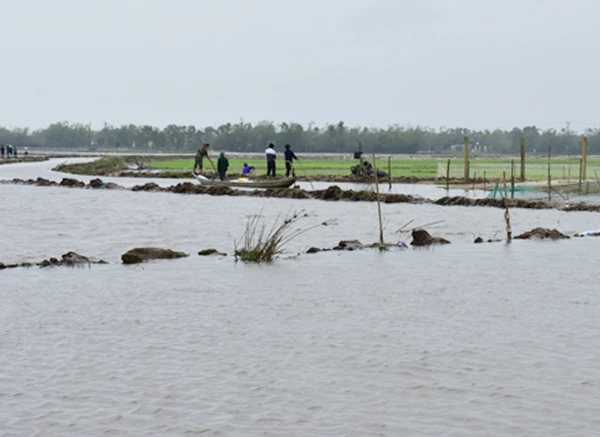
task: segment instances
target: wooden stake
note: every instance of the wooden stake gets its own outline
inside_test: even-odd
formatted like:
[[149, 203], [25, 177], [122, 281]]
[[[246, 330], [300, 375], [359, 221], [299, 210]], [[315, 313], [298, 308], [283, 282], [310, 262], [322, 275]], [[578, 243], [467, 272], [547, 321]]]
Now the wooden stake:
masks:
[[372, 154], [372, 155], [374, 171], [375, 173], [376, 191], [378, 212], [379, 224], [380, 238], [380, 242], [383, 246], [384, 243], [383, 236], [382, 213], [381, 215], [380, 196], [379, 189], [378, 172], [376, 162], [375, 153]]
[[548, 200], [551, 201], [551, 190], [552, 192], [551, 183], [551, 147], [549, 148], [548, 157]]
[[525, 180], [525, 138], [521, 136], [521, 172], [520, 176], [522, 182]]
[[569, 161], [568, 168], [568, 178], [566, 194], [566, 198], [567, 208], [569, 207], [570, 187], [571, 173], [571, 166]]
[[586, 180], [587, 178], [587, 137], [583, 135], [582, 144], [582, 180]]
[[464, 179], [466, 183], [469, 179], [469, 141], [467, 136], [465, 136], [464, 139]]
[[389, 188], [390, 192], [392, 188], [392, 178], [391, 161], [391, 157], [388, 157], [388, 174]]
[[582, 158], [580, 158], [579, 175], [579, 180], [578, 187], [579, 195], [581, 195], [582, 187], [582, 171], [583, 163]]
[[507, 240], [507, 242], [509, 245], [512, 239], [512, 231], [510, 221], [509, 208], [508, 204], [507, 191], [506, 176], [506, 172], [503, 172], [504, 191], [505, 211], [504, 215], [506, 224]]
[[484, 177], [483, 186], [483, 190], [486, 191], [486, 172], [484, 169]]
[[514, 160], [515, 159], [511, 160], [511, 199], [514, 199], [515, 184], [514, 167]]
[[446, 189], [448, 192], [449, 188], [449, 183], [450, 171], [451, 159], [448, 159], [447, 164], [446, 184]]

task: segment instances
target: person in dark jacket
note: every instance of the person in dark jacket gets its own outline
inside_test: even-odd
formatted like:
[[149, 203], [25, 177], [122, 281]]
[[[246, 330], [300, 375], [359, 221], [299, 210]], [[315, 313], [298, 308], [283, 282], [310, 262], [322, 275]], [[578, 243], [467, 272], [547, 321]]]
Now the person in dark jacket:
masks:
[[196, 173], [196, 168], [199, 169], [198, 173], [203, 175], [203, 161], [205, 157], [210, 162], [214, 170], [214, 165], [208, 154], [209, 143], [204, 143], [198, 150], [195, 157], [195, 161], [193, 169], [193, 172]]
[[295, 154], [291, 148], [290, 144], [286, 144], [284, 153], [285, 157], [286, 173], [286, 177], [290, 177], [290, 172], [294, 178], [295, 176], [295, 172], [293, 169], [293, 159], [298, 160], [297, 156]]
[[221, 152], [217, 162], [217, 168], [219, 175], [221, 181], [225, 180], [226, 173], [228, 169], [229, 165], [229, 161], [228, 160], [225, 156], [225, 152]]

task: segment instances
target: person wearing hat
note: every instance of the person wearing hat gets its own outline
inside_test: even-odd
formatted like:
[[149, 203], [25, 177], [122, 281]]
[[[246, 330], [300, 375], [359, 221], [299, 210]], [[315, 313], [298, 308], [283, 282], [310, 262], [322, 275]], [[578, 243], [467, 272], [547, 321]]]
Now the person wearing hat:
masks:
[[227, 170], [229, 166], [229, 162], [227, 158], [226, 159], [225, 154], [224, 152], [220, 152], [220, 156], [218, 159], [217, 163], [217, 167], [219, 175], [220, 181], [224, 181]]
[[295, 178], [295, 173], [293, 169], [293, 161], [294, 159], [298, 161], [298, 159], [294, 152], [291, 150], [291, 146], [288, 144], [286, 144], [284, 153], [285, 157], [286, 173], [286, 177], [290, 177], [290, 172]]
[[195, 161], [194, 165], [193, 172], [196, 173], [196, 168], [198, 168], [198, 173], [203, 175], [203, 159], [206, 157], [213, 167], [214, 169], [214, 164], [208, 155], [208, 151], [209, 143], [204, 143], [198, 150], [195, 157]]

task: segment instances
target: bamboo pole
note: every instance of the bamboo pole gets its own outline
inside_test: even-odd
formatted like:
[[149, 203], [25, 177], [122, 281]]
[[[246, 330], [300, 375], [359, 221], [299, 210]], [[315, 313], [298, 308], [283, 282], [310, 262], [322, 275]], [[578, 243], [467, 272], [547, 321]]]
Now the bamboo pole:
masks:
[[469, 141], [467, 136], [465, 136], [464, 139], [464, 179], [466, 183], [469, 179]]
[[484, 169], [484, 175], [483, 186], [483, 190], [486, 191], [486, 179], [487, 179], [486, 175], [486, 171]]
[[583, 135], [582, 142], [582, 179], [585, 180], [587, 179], [587, 137]]
[[579, 178], [578, 189], [579, 195], [581, 195], [582, 185], [582, 163], [582, 158], [580, 158], [579, 173]]
[[504, 170], [503, 174], [504, 192], [505, 211], [504, 216], [506, 224], [507, 239], [507, 243], [510, 244], [512, 239], [512, 231], [510, 222], [509, 207], [507, 195], [506, 173]]
[[569, 161], [568, 168], [568, 177], [567, 181], [566, 200], [566, 205], [568, 209], [569, 207], [570, 187], [571, 173], [571, 166]]
[[515, 159], [511, 160], [511, 199], [514, 199], [515, 184], [514, 167], [514, 160]]
[[392, 179], [391, 162], [391, 157], [388, 157], [388, 174], [389, 188], [390, 192], [392, 188]]
[[473, 182], [472, 188], [474, 191], [476, 182], [477, 177], [477, 173], [476, 172], [474, 173]]
[[448, 159], [447, 164], [446, 182], [446, 189], [448, 192], [449, 188], [449, 183], [450, 171], [451, 159]]
[[520, 176], [522, 182], [525, 180], [525, 138], [521, 136], [521, 172]]
[[551, 201], [551, 190], [552, 192], [551, 183], [551, 148], [550, 146], [548, 153], [548, 200]]
[[380, 197], [379, 189], [378, 172], [376, 162], [375, 153], [372, 154], [374, 173], [375, 171], [376, 193], [378, 213], [379, 224], [380, 242], [382, 245], [384, 244], [383, 235], [382, 214], [381, 212]]

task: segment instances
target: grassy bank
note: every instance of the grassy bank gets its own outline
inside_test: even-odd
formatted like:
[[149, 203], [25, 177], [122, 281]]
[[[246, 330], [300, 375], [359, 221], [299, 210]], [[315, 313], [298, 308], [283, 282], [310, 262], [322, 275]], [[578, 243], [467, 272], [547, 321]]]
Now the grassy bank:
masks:
[[[148, 170], [157, 172], [156, 177], [189, 178], [194, 163], [193, 159], [152, 156], [108, 156], [89, 163], [60, 165], [55, 169], [66, 173], [102, 176], [137, 176], [152, 177]], [[395, 156], [391, 161], [391, 173], [394, 178], [412, 177], [417, 178], [426, 178], [445, 177], [447, 160], [430, 158], [410, 158], [402, 159]], [[308, 158], [302, 160], [302, 166], [295, 162], [295, 170], [297, 176], [325, 179], [329, 176], [333, 178], [351, 175], [350, 168], [358, 163], [357, 159], [339, 158]], [[470, 177], [480, 179], [485, 176], [489, 180], [501, 178], [504, 171], [510, 179], [512, 159], [475, 159], [470, 161]], [[551, 175], [553, 180], [578, 180], [580, 166], [579, 159], [558, 159], [551, 159]], [[266, 164], [264, 159], [250, 158], [231, 158], [229, 170], [229, 174], [240, 174], [244, 163], [255, 167], [254, 176], [264, 176], [266, 172]], [[526, 179], [545, 181], [548, 176], [548, 159], [528, 159], [526, 163]], [[450, 166], [450, 178], [462, 179], [464, 173], [463, 160], [453, 159]], [[589, 179], [595, 180], [596, 176], [600, 177], [600, 159], [595, 158], [588, 161], [587, 175]], [[378, 166], [388, 172], [388, 159], [378, 159]], [[285, 163], [281, 159], [278, 163], [278, 174], [282, 176], [285, 172]], [[520, 163], [514, 160], [514, 173], [517, 179], [520, 175]], [[211, 170], [210, 163], [205, 162], [205, 169]]]
[[[391, 160], [391, 172], [393, 177], [429, 177], [444, 176], [447, 165], [447, 160], [435, 159], [396, 159]], [[335, 158], [329, 159], [302, 159], [302, 167], [295, 163], [297, 175], [349, 175], [351, 166], [355, 165], [359, 162], [351, 159]], [[481, 178], [485, 175], [488, 179], [501, 178], [504, 171], [510, 178], [511, 170], [511, 159], [477, 159], [470, 161], [470, 176]], [[551, 174], [553, 179], [567, 179], [570, 171], [571, 179], [579, 178], [579, 159], [552, 159], [551, 164]], [[178, 160], [150, 161], [146, 164], [154, 169], [168, 170], [191, 171], [194, 163], [193, 159], [176, 159]], [[548, 161], [544, 159], [532, 159], [526, 161], [526, 177], [530, 179], [545, 180], [548, 174]], [[266, 173], [266, 164], [264, 159], [230, 159], [229, 173], [239, 173], [244, 163], [256, 167], [255, 174], [261, 174]], [[450, 177], [463, 177], [464, 171], [463, 160], [453, 159], [450, 166]], [[596, 171], [600, 177], [600, 160], [588, 160], [588, 177], [594, 180]], [[378, 166], [387, 172], [388, 168], [387, 159], [378, 160]], [[520, 177], [520, 163], [516, 160], [514, 166], [515, 177]], [[278, 163], [278, 171], [282, 174], [285, 170], [285, 164], [281, 159]], [[210, 167], [210, 163], [205, 163], [205, 167]]]

